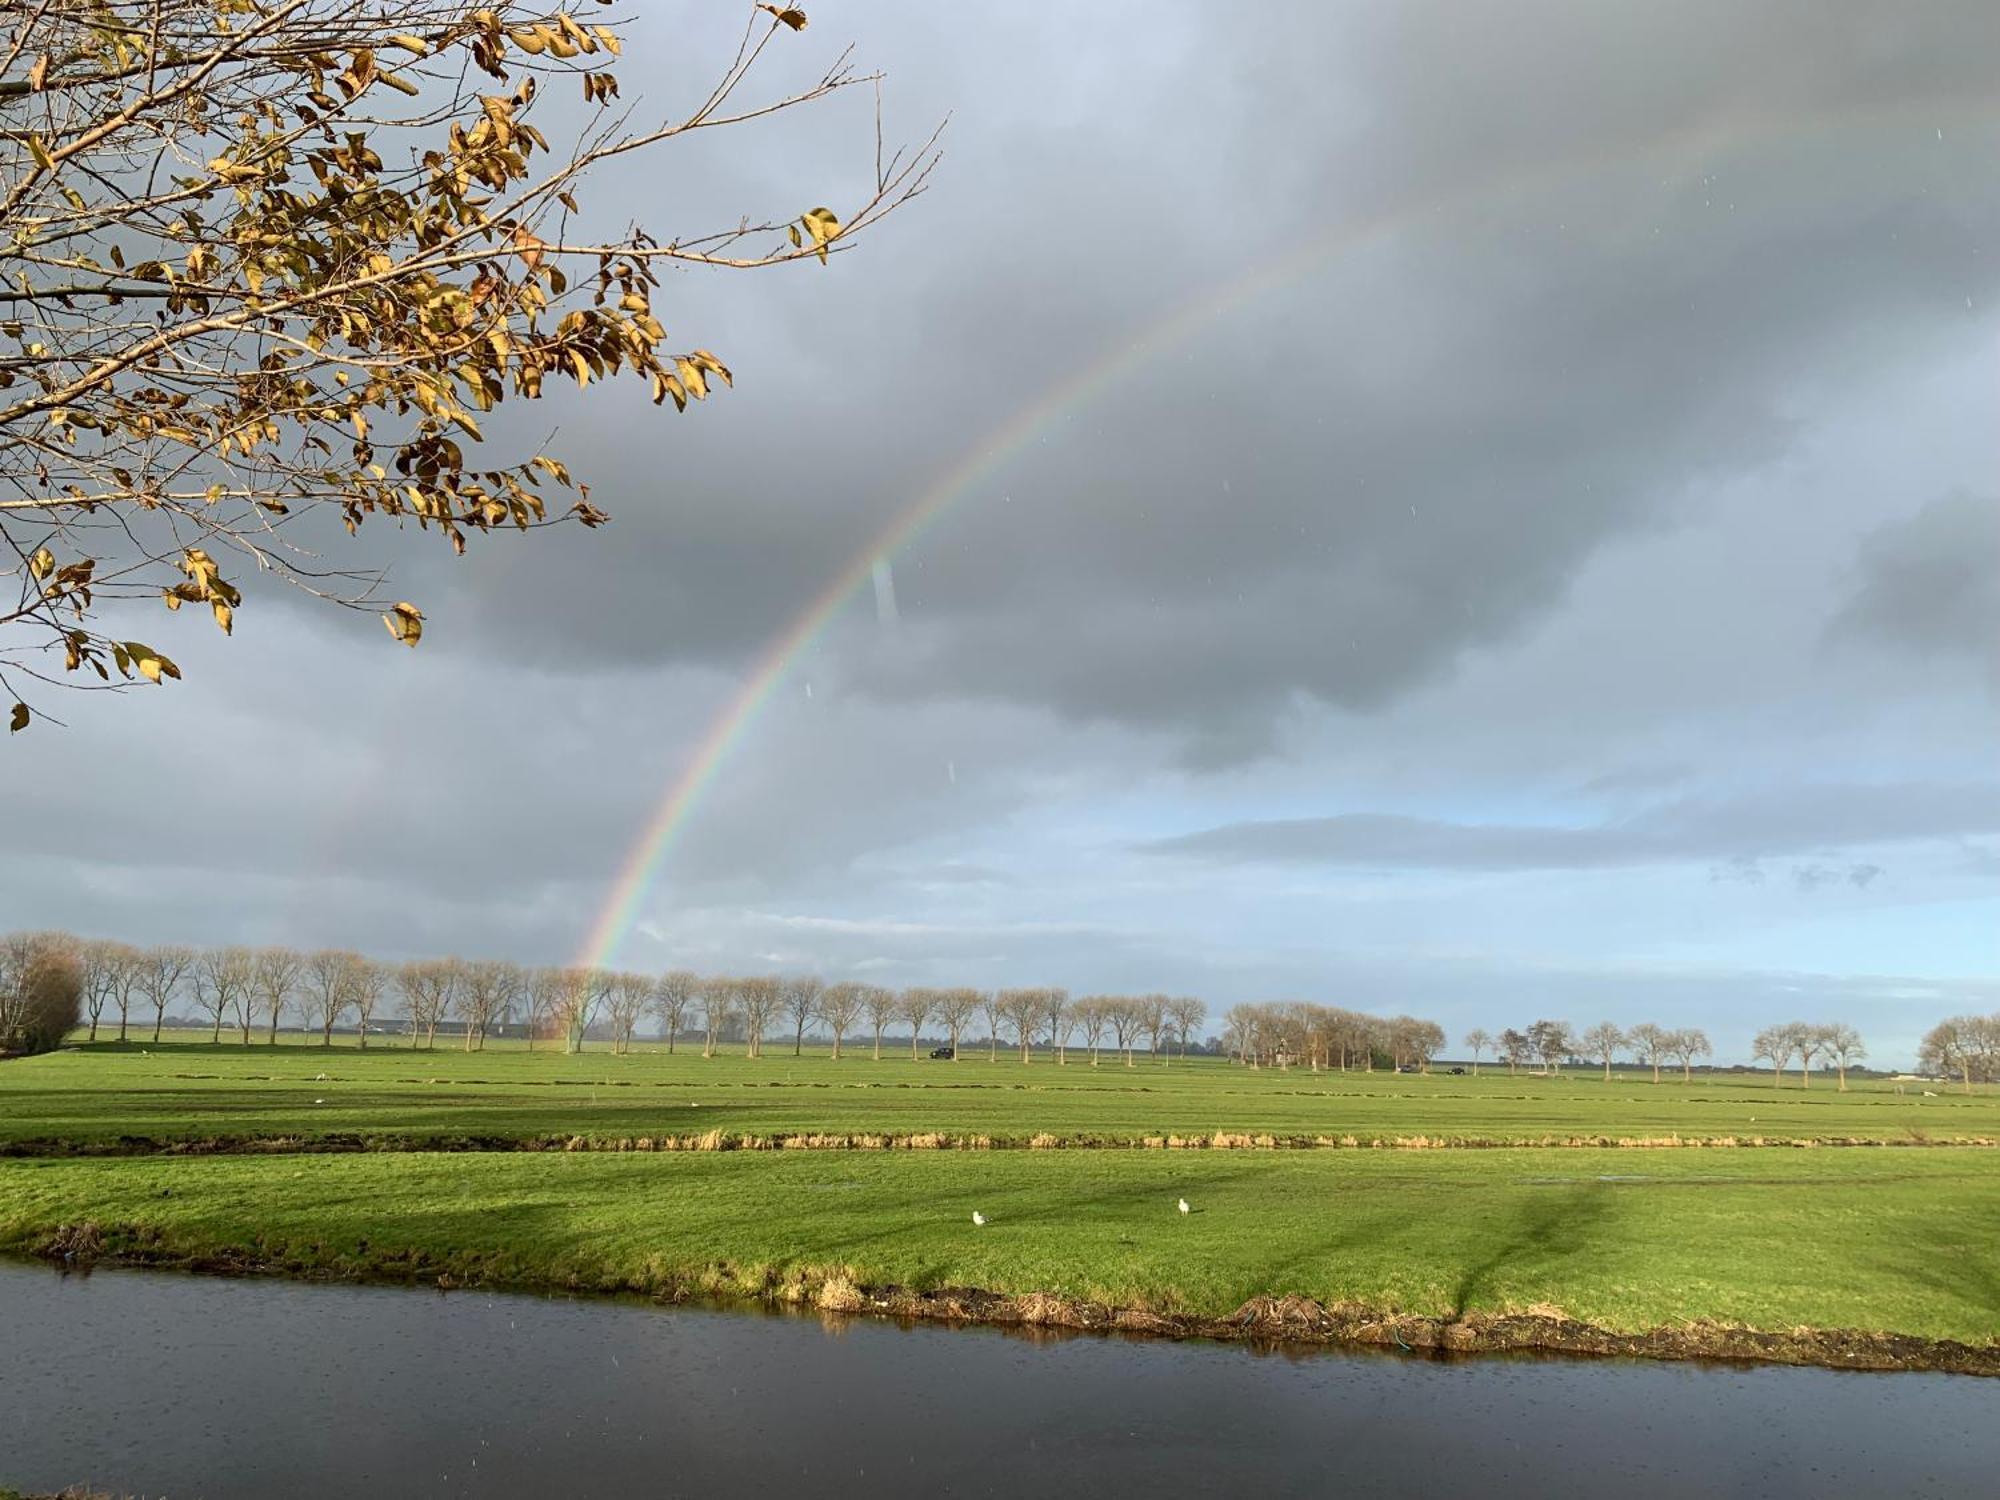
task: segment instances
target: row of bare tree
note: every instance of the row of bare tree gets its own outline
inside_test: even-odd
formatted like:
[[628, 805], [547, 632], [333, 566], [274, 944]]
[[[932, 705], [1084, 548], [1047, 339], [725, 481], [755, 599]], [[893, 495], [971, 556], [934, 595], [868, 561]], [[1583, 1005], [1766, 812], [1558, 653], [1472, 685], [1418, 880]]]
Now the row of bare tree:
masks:
[[[989, 1060], [997, 1060], [1003, 1041], [1027, 1063], [1038, 1046], [1064, 1064], [1072, 1047], [1086, 1049], [1094, 1066], [1108, 1044], [1130, 1067], [1141, 1044], [1155, 1059], [1185, 1052], [1208, 1014], [1201, 1000], [1164, 995], [1071, 997], [1063, 988], [892, 988], [804, 976], [702, 976], [683, 969], [654, 975], [586, 967], [529, 967], [502, 960], [420, 959], [389, 965], [346, 950], [160, 945], [148, 949], [55, 933], [17, 933], [0, 941], [0, 1046], [15, 1045], [61, 987], [41, 983], [59, 969], [68, 975], [93, 1041], [115, 1012], [119, 1040], [127, 1040], [135, 1017], [158, 1041], [170, 1003], [182, 998], [210, 1019], [218, 1042], [226, 1023], [247, 1045], [258, 1030], [272, 1043], [288, 1014], [329, 1044], [336, 1028], [352, 1024], [362, 1043], [399, 1002], [411, 1044], [433, 1047], [439, 1027], [455, 1021], [468, 1051], [520, 1016], [529, 1038], [560, 1039], [568, 1051], [581, 1051], [594, 1028], [608, 1029], [616, 1052], [627, 1052], [642, 1023], [652, 1018], [671, 1053], [682, 1035], [699, 1030], [707, 1057], [727, 1038], [740, 1037], [751, 1058], [788, 1026], [797, 1056], [808, 1032], [830, 1036], [835, 1059], [848, 1039], [866, 1035], [878, 1060], [886, 1031], [900, 1024], [916, 1057], [926, 1028], [945, 1035], [954, 1058], [968, 1029], [983, 1023]], [[1446, 1045], [1445, 1031], [1432, 1021], [1295, 1002], [1235, 1005], [1222, 1017], [1228, 1054], [1251, 1067], [1428, 1068]], [[1664, 1063], [1679, 1063], [1685, 1082], [1712, 1045], [1701, 1029], [1601, 1022], [1578, 1033], [1566, 1022], [1542, 1018], [1522, 1029], [1472, 1030], [1463, 1038], [1475, 1072], [1489, 1051], [1513, 1072], [1525, 1065], [1559, 1073], [1565, 1060], [1594, 1059], [1608, 1078], [1619, 1056], [1636, 1056], [1659, 1083]], [[1849, 1068], [1867, 1053], [1852, 1025], [1793, 1022], [1765, 1028], [1753, 1040], [1753, 1056], [1772, 1065], [1774, 1085], [1795, 1058], [1803, 1087], [1815, 1058], [1836, 1072], [1841, 1090]], [[1925, 1036], [1919, 1060], [1924, 1071], [1972, 1083], [2000, 1081], [2000, 1015], [1948, 1018]]]
[[[1378, 1061], [1394, 1068], [1426, 1071], [1447, 1044], [1444, 1029], [1435, 1023], [1407, 1016], [1381, 1017], [1342, 1008], [1295, 1002], [1233, 1006], [1223, 1018], [1229, 1055], [1249, 1065], [1373, 1070]], [[1508, 1064], [1510, 1072], [1539, 1063], [1544, 1070], [1559, 1073], [1563, 1062], [1581, 1057], [1602, 1061], [1608, 1079], [1615, 1058], [1630, 1051], [1651, 1067], [1657, 1083], [1664, 1062], [1679, 1061], [1687, 1080], [1695, 1058], [1711, 1055], [1710, 1041], [1699, 1028], [1669, 1029], [1648, 1022], [1626, 1029], [1605, 1021], [1578, 1033], [1567, 1022], [1542, 1019], [1522, 1029], [1508, 1028], [1496, 1036], [1479, 1027], [1463, 1038], [1476, 1076], [1480, 1061], [1490, 1052]], [[1838, 1055], [1848, 1060], [1861, 1055], [1859, 1040], [1850, 1027], [1825, 1029], [1845, 1050]]]
[[1845, 1023], [1817, 1024], [1795, 1021], [1764, 1028], [1753, 1038], [1752, 1055], [1754, 1060], [1767, 1061], [1772, 1065], [1774, 1087], [1781, 1083], [1786, 1064], [1796, 1057], [1801, 1087], [1809, 1087], [1809, 1067], [1816, 1056], [1837, 1070], [1840, 1089], [1845, 1090], [1847, 1069], [1866, 1056], [1866, 1049], [1856, 1028]]
[[706, 1057], [728, 1036], [742, 1036], [748, 1056], [761, 1056], [765, 1040], [789, 1025], [797, 1055], [808, 1031], [830, 1036], [835, 1058], [852, 1036], [871, 1034], [875, 1059], [890, 1026], [907, 1026], [912, 1057], [927, 1026], [947, 1034], [954, 1057], [966, 1028], [984, 1019], [990, 1059], [997, 1059], [1003, 1033], [1026, 1063], [1039, 1045], [1063, 1062], [1079, 1038], [1094, 1065], [1108, 1039], [1130, 1066], [1141, 1041], [1156, 1058], [1187, 1049], [1207, 1013], [1200, 1000], [1162, 995], [1070, 997], [1064, 989], [889, 988], [855, 983], [828, 984], [814, 976], [702, 976], [681, 969], [657, 976], [589, 967], [529, 967], [502, 960], [420, 959], [389, 965], [346, 950], [161, 945], [148, 948], [50, 933], [18, 935], [11, 943], [68, 955], [80, 978], [83, 1017], [93, 1042], [115, 1014], [118, 1040], [149, 1024], [157, 1042], [172, 1002], [189, 1002], [211, 1021], [213, 1041], [229, 1026], [247, 1046], [256, 1032], [272, 1043], [289, 1014], [329, 1045], [336, 1027], [353, 1025], [363, 1044], [393, 1010], [406, 1021], [411, 1045], [434, 1046], [439, 1027], [456, 1022], [466, 1051], [480, 1047], [495, 1028], [523, 1018], [529, 1039], [560, 1038], [568, 1051], [581, 1051], [594, 1027], [609, 1029], [615, 1051], [626, 1052], [644, 1021], [654, 1019], [671, 1052], [684, 1032], [700, 1030]]
[[1378, 1057], [1397, 1067], [1426, 1067], [1445, 1045], [1445, 1032], [1436, 1023], [1406, 1016], [1384, 1018], [1346, 1009], [1303, 1002], [1234, 1005], [1223, 1017], [1225, 1045], [1232, 1058], [1254, 1068], [1305, 1066], [1316, 1072], [1324, 1068], [1373, 1070]]
[[1508, 1064], [1511, 1075], [1522, 1066], [1539, 1063], [1545, 1071], [1558, 1074], [1564, 1061], [1584, 1058], [1600, 1062], [1608, 1080], [1613, 1063], [1621, 1054], [1634, 1055], [1652, 1070], [1654, 1083], [1660, 1082], [1663, 1064], [1674, 1061], [1682, 1065], [1684, 1082], [1690, 1080], [1694, 1060], [1711, 1055], [1711, 1042], [1700, 1028], [1666, 1028], [1647, 1021], [1625, 1029], [1607, 1020], [1577, 1032], [1568, 1022], [1541, 1018], [1523, 1029], [1506, 1028], [1497, 1037], [1480, 1028], [1468, 1032], [1463, 1041], [1472, 1054], [1475, 1074], [1481, 1057], [1489, 1050]]
[[1968, 1094], [1975, 1082], [2000, 1083], [2000, 1011], [1986, 1016], [1971, 1015], [1948, 1018], [1932, 1028], [1924, 1037], [1919, 1048], [1919, 1070], [1942, 1077], [1957, 1076]]

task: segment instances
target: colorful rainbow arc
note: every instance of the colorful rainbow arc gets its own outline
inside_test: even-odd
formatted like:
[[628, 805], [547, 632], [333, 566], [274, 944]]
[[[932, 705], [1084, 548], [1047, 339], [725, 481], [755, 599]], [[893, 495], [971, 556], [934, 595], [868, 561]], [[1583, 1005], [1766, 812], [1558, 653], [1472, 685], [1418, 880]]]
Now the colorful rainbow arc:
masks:
[[1207, 322], [1297, 272], [1294, 262], [1318, 260], [1326, 253], [1314, 242], [1171, 314], [1135, 340], [1051, 386], [996, 429], [892, 519], [757, 659], [740, 690], [718, 715], [625, 858], [608, 901], [590, 930], [578, 962], [586, 967], [607, 964], [634, 920], [657, 865], [725, 758], [751, 726], [796, 657], [812, 643], [851, 597], [870, 584], [876, 567], [905, 547], [983, 480], [1001, 468], [1054, 421]]
[[1708, 151], [1841, 125], [1877, 125], [1906, 115], [1918, 120], [1990, 117], [1994, 105], [1982, 100], [1955, 108], [1903, 102], [1843, 115], [1807, 114], [1756, 121], [1759, 128], [1743, 129], [1745, 122], [1708, 121], [1622, 149], [1595, 149], [1522, 167], [1499, 178], [1334, 225], [1178, 308], [1125, 343], [1052, 385], [985, 437], [895, 516], [759, 656], [738, 692], [719, 713], [631, 847], [576, 961], [585, 966], [607, 965], [633, 924], [657, 867], [729, 752], [739, 743], [797, 656], [824, 630], [845, 603], [871, 581], [875, 568], [906, 546], [1055, 422], [1205, 325], [1263, 294], [1434, 214], [1505, 196], [1584, 170], [1679, 152], [1697, 160]]

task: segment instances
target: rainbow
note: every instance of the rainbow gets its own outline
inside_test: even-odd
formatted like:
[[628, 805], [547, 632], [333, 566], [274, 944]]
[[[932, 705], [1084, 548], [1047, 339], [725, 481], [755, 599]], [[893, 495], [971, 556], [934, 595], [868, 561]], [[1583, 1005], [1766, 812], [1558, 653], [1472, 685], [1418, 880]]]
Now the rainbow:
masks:
[[[1135, 338], [1042, 391], [940, 475], [859, 552], [757, 658], [740, 689], [716, 717], [625, 857], [606, 903], [589, 932], [577, 963], [588, 968], [607, 964], [634, 921], [654, 871], [725, 759], [752, 725], [793, 662], [818, 637], [852, 596], [871, 584], [877, 568], [929, 528], [961, 498], [1009, 462], [1063, 415], [1082, 405], [1201, 326], [1320, 262], [1329, 251], [1314, 239], [1207, 296], [1185, 304]], [[1386, 215], [1374, 232], [1394, 227]]]
[[[992, 430], [894, 516], [759, 655], [735, 696], [720, 711], [632, 844], [576, 961], [587, 968], [608, 965], [633, 923], [657, 868], [728, 755], [749, 730], [796, 658], [822, 633], [849, 599], [871, 583], [876, 570], [1065, 416], [1219, 317], [1328, 263], [1445, 211], [1510, 196], [1586, 169], [1683, 152], [1685, 173], [1710, 152], [1743, 146], [1749, 140], [1815, 132], [1830, 123], [1823, 113], [1759, 119], [1711, 120], [1625, 147], [1600, 147], [1515, 170], [1505, 176], [1335, 224], [1181, 306], [1050, 386]], [[1917, 121], [1991, 115], [1992, 106], [1980, 100], [1969, 108], [1902, 103], [1840, 116], [1832, 122], [1853, 127], [1908, 115]]]

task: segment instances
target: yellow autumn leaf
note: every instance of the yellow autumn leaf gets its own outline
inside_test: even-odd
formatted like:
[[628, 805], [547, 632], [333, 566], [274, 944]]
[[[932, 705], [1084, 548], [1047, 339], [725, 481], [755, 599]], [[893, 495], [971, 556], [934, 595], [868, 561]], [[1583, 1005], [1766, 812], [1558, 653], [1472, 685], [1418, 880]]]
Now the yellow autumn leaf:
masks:
[[382, 618], [393, 637], [407, 646], [416, 647], [422, 635], [424, 615], [414, 605], [407, 602], [397, 602]]

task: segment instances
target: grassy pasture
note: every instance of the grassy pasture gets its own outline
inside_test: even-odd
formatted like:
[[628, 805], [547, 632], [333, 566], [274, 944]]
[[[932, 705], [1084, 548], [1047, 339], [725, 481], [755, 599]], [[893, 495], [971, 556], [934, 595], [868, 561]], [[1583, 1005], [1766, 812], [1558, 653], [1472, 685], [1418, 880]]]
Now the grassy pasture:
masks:
[[416, 1273], [556, 1286], [757, 1288], [790, 1272], [841, 1267], [859, 1283], [1034, 1290], [1195, 1315], [1224, 1316], [1254, 1294], [1289, 1293], [1433, 1315], [1555, 1306], [1603, 1327], [1632, 1331], [1699, 1317], [1768, 1328], [1857, 1327], [1986, 1343], [2000, 1322], [2000, 1152], [1761, 1150], [1611, 1153], [1542, 1148], [1428, 1152], [1133, 1153], [1128, 1151], [631, 1154], [443, 1154], [0, 1161], [0, 1248], [24, 1248], [52, 1224], [83, 1219], [156, 1227], [170, 1252], [240, 1249], [300, 1271], [375, 1271], [417, 1251]]
[[969, 1055], [955, 1063], [851, 1051], [836, 1063], [824, 1047], [709, 1058], [648, 1043], [626, 1057], [595, 1047], [577, 1056], [497, 1042], [480, 1052], [384, 1045], [319, 1047], [290, 1037], [275, 1048], [172, 1039], [165, 1046], [101, 1044], [0, 1066], [0, 1144], [36, 1140], [104, 1142], [126, 1135], [160, 1141], [231, 1137], [517, 1138], [574, 1135], [605, 1139], [726, 1132], [738, 1135], [937, 1132], [1022, 1141], [1040, 1133], [1089, 1142], [1228, 1133], [1529, 1141], [1595, 1136], [1938, 1141], [2000, 1138], [2000, 1091], [1958, 1092], [1857, 1080], [1845, 1094], [1817, 1076], [1809, 1089], [1748, 1075], [1697, 1075], [1691, 1084], [1626, 1069], [1607, 1082], [1593, 1069], [1548, 1078], [1487, 1067], [1477, 1076], [1249, 1070], [1208, 1058], [1167, 1065], [1143, 1058], [1131, 1069], [1107, 1056], [1100, 1065]]
[[[1760, 1329], [1851, 1328], [1986, 1344], [2000, 1332], [2000, 1149], [1918, 1150], [1919, 1142], [2000, 1140], [2000, 1097], [1858, 1080], [1848, 1092], [1734, 1074], [1652, 1083], [1646, 1073], [1470, 1076], [1251, 1071], [1209, 1059], [1177, 1064], [966, 1058], [956, 1063], [772, 1048], [763, 1059], [593, 1048], [578, 1056], [495, 1043], [482, 1052], [302, 1043], [246, 1047], [173, 1037], [164, 1044], [99, 1045], [0, 1065], [0, 1251], [29, 1252], [61, 1224], [105, 1225], [110, 1248], [172, 1261], [220, 1254], [303, 1273], [396, 1275], [534, 1286], [757, 1292], [838, 1272], [859, 1284], [1042, 1293], [1202, 1318], [1225, 1316], [1252, 1296], [1293, 1294], [1429, 1316], [1548, 1309], [1622, 1332], [1706, 1319]], [[739, 1137], [832, 1134], [985, 1136], [1004, 1144], [1052, 1136], [1065, 1150], [428, 1151], [78, 1157], [35, 1153], [66, 1144], [359, 1137], [383, 1143], [687, 1137], [713, 1130]], [[1491, 1142], [1482, 1149], [1136, 1151], [1092, 1145], [1219, 1132], [1297, 1139]], [[1673, 1138], [1735, 1140], [1731, 1150], [1582, 1150], [1523, 1142]], [[1828, 1140], [1862, 1140], [1904, 1149], [1797, 1148]]]

